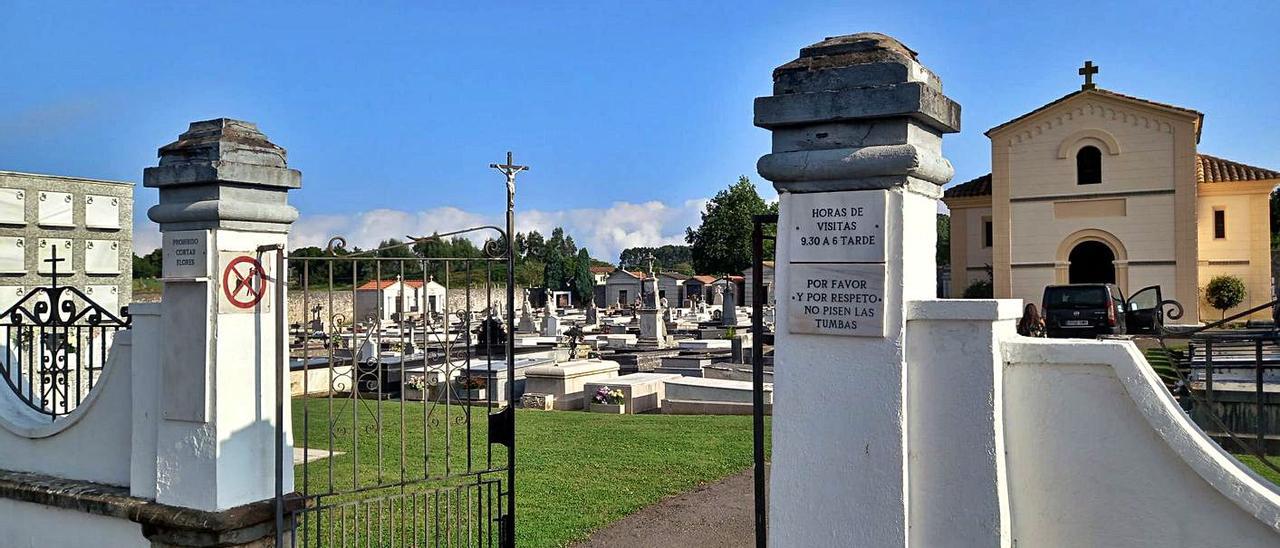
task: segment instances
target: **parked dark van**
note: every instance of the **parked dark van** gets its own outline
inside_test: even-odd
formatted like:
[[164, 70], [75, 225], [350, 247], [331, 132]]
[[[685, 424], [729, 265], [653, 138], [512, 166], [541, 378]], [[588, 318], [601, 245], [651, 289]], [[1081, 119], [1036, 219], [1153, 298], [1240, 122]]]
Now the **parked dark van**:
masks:
[[1117, 285], [1109, 283], [1046, 286], [1044, 292], [1042, 309], [1047, 335], [1052, 338], [1093, 338], [1099, 335], [1111, 335], [1153, 333], [1161, 320], [1160, 313], [1161, 292], [1159, 286], [1150, 286], [1139, 291], [1127, 300]]

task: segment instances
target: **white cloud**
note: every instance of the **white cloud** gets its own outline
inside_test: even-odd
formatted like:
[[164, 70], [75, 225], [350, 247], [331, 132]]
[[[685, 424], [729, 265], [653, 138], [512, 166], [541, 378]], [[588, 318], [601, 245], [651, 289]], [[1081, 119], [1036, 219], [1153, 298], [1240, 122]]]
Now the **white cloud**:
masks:
[[[694, 199], [673, 206], [657, 200], [640, 203], [615, 202], [606, 208], [584, 208], [560, 210], [535, 210], [517, 211], [516, 228], [518, 232], [540, 231], [546, 237], [557, 226], [563, 227], [579, 247], [587, 247], [594, 258], [616, 262], [621, 250], [629, 247], [683, 244], [685, 227], [698, 225], [707, 199]], [[316, 246], [324, 247], [332, 236], [343, 236], [351, 247], [372, 248], [385, 239], [445, 233], [485, 225], [503, 226], [501, 215], [486, 215], [451, 207], [439, 207], [415, 212], [385, 208], [350, 214], [303, 215], [292, 227], [290, 247]], [[154, 224], [147, 222], [135, 227], [135, 250], [140, 256], [159, 246], [160, 238]], [[468, 235], [478, 243], [496, 234], [491, 231], [478, 231]]]

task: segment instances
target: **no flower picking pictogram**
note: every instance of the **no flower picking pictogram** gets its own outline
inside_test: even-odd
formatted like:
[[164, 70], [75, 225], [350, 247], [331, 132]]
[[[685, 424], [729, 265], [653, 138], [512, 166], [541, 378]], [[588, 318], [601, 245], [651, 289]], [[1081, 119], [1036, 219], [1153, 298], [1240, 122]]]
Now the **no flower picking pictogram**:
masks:
[[261, 263], [255, 258], [247, 255], [239, 255], [228, 262], [222, 276], [222, 285], [223, 293], [229, 304], [240, 309], [251, 309], [257, 306], [266, 293], [268, 278]]

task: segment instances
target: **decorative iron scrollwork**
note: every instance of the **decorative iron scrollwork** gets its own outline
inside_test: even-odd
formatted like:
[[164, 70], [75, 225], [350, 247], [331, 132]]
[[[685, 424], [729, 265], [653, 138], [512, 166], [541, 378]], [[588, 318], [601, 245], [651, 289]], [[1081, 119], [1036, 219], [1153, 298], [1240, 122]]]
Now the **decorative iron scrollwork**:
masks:
[[74, 410], [94, 386], [104, 370], [111, 340], [117, 330], [130, 328], [131, 318], [126, 307], [117, 312], [106, 309], [75, 287], [58, 285], [59, 275], [57, 265], [66, 259], [59, 258], [55, 246], [50, 257], [44, 261], [51, 264], [51, 286], [33, 289], [8, 308], [0, 312], [0, 328], [3, 332], [2, 344], [4, 352], [0, 353], [0, 371], [9, 387], [26, 405], [40, 413], [55, 419]]

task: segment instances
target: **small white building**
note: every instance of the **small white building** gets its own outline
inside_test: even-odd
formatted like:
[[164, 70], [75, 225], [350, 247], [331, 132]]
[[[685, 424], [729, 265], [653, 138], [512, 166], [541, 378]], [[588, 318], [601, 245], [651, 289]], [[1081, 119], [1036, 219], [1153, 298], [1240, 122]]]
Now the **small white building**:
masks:
[[658, 281], [659, 299], [664, 298], [668, 299], [668, 306], [678, 307], [683, 305], [685, 298], [685, 290], [684, 285], [685, 281], [689, 279], [689, 276], [676, 272], [661, 272], [657, 274]]
[[616, 269], [607, 278], [605, 284], [605, 306], [612, 306], [620, 304], [624, 307], [630, 306], [641, 293], [641, 282], [644, 278], [644, 274], [639, 272], [631, 272], [624, 270]]
[[700, 297], [703, 303], [711, 303], [711, 291], [712, 285], [716, 280], [715, 276], [701, 275], [696, 275], [684, 280], [683, 284], [684, 292], [684, 298], [681, 306], [688, 306], [688, 301], [695, 295]]
[[444, 286], [430, 279], [424, 284], [421, 280], [372, 280], [356, 288], [354, 308], [357, 321], [377, 320], [381, 321], [398, 320], [419, 316], [425, 312], [443, 314], [445, 306], [446, 290]]

